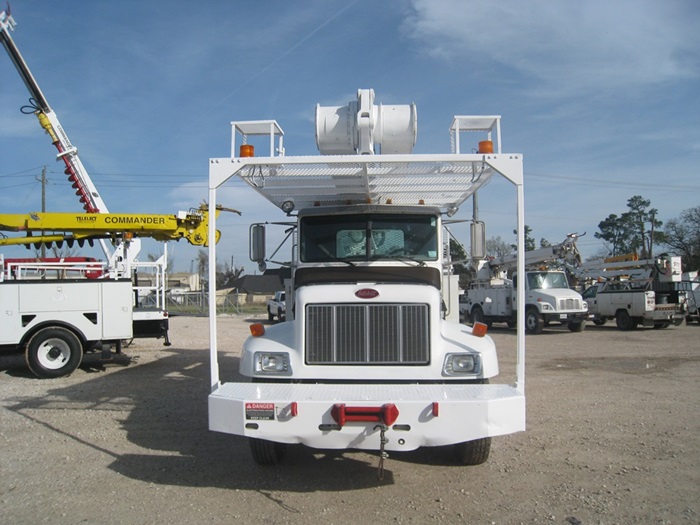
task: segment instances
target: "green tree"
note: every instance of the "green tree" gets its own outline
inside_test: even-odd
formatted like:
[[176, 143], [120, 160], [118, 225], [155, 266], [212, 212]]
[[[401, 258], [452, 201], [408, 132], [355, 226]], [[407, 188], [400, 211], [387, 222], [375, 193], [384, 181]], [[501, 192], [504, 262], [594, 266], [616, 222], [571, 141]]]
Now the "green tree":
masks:
[[615, 256], [630, 253], [639, 253], [642, 258], [647, 258], [653, 253], [653, 244], [661, 242], [664, 234], [655, 232], [663, 223], [656, 218], [659, 210], [650, 207], [650, 201], [640, 196], [632, 196], [627, 202], [628, 211], [620, 215], [612, 214], [598, 224], [599, 232], [595, 232], [594, 236], [608, 243], [609, 255]]
[[664, 237], [663, 244], [675, 252], [682, 257], [683, 268], [686, 272], [700, 269], [700, 206], [682, 211], [679, 218], [675, 218], [668, 221], [664, 230]]
[[197, 253], [196, 261], [197, 271], [200, 279], [201, 285], [203, 290], [208, 290], [208, 263], [209, 261], [208, 250], [204, 249], [199, 249]]
[[656, 217], [658, 210], [650, 207], [651, 201], [640, 196], [633, 196], [626, 202], [629, 210], [626, 215], [630, 224], [631, 238], [631, 245], [632, 251], [640, 250], [640, 257], [643, 259], [650, 257], [653, 251], [653, 232], [663, 224]]
[[594, 232], [593, 236], [606, 242], [608, 246], [608, 255], [615, 256], [632, 251], [629, 244], [630, 234], [630, 224], [622, 217], [615, 214], [611, 214], [598, 224], [599, 232]]
[[217, 264], [217, 274], [216, 276], [217, 288], [224, 288], [231, 287], [234, 281], [240, 277], [244, 271], [243, 265], [238, 268], [228, 263], [222, 264], [224, 265]]
[[[536, 247], [535, 239], [532, 235], [532, 228], [528, 225], [524, 225], [525, 241], [525, 251], [533, 251]], [[516, 240], [516, 244], [512, 244], [511, 247], [513, 251], [517, 251], [517, 237]], [[517, 229], [513, 229], [513, 234], [517, 235]]]

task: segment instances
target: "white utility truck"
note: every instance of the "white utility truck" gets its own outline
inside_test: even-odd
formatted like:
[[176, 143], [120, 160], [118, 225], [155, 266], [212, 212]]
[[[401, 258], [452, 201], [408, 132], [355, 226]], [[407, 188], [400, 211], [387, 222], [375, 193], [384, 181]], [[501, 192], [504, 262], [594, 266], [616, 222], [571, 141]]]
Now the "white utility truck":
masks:
[[680, 288], [686, 292], [687, 304], [688, 305], [686, 318], [686, 322], [690, 323], [693, 321], [700, 322], [700, 277], [697, 271], [692, 271], [682, 273], [682, 284]]
[[[514, 384], [493, 383], [499, 371], [495, 345], [482, 324], [472, 328], [459, 323], [457, 275], [453, 275], [444, 226], [466, 199], [498, 173], [514, 184], [519, 246], [524, 244], [522, 155], [500, 153], [500, 117], [455, 117], [451, 127], [452, 153], [412, 154], [417, 126], [415, 106], [374, 105], [374, 90], [361, 89], [357, 100], [340, 107], [316, 107], [316, 139], [321, 156], [284, 156], [283, 133], [276, 121], [233, 122], [231, 157], [210, 159], [209, 206], [216, 205], [217, 189], [233, 177], [239, 177], [287, 215], [292, 247], [291, 290], [286, 296], [287, 322], [272, 325], [254, 324], [241, 352], [240, 371], [249, 381], [221, 383], [217, 351], [224, 342], [217, 339], [214, 290], [210, 291], [211, 391], [209, 398], [209, 429], [249, 437], [253, 458], [262, 465], [279, 462], [287, 444], [301, 444], [320, 449], [359, 449], [379, 451], [381, 468], [387, 451], [408, 451], [421, 447], [453, 447], [461, 464], [478, 464], [487, 460], [492, 437], [525, 430], [524, 361], [524, 331], [518, 331], [517, 368], [508, 376]], [[251, 258], [264, 266], [265, 224], [251, 226]], [[482, 153], [460, 154], [460, 133], [478, 131], [490, 138], [481, 142]], [[254, 157], [255, 145], [248, 142], [254, 138], [270, 145], [270, 156]], [[216, 250], [210, 243], [210, 273], [216, 268]], [[499, 139], [495, 154], [491, 134], [495, 128]], [[236, 152], [236, 136], [244, 137], [239, 156]]]
[[585, 290], [583, 296], [588, 305], [594, 324], [603, 325], [610, 319], [615, 319], [617, 327], [621, 330], [631, 330], [640, 325], [657, 328], [665, 328], [673, 325], [678, 326], [684, 322], [688, 309], [686, 293], [680, 285], [682, 280], [681, 267], [681, 257], [665, 255], [656, 258], [641, 260], [615, 261], [613, 262], [595, 261], [583, 264], [576, 271], [579, 280], [596, 279], [597, 282]]
[[[525, 252], [526, 277], [525, 282], [525, 325], [527, 333], [536, 334], [543, 332], [544, 326], [552, 322], [566, 323], [570, 331], [579, 332], [584, 329], [587, 316], [587, 306], [579, 293], [570, 288], [565, 270], [551, 269], [547, 266], [553, 263], [558, 265], [565, 261], [573, 265], [580, 264], [580, 256], [575, 243], [577, 234], [570, 234], [565, 241], [559, 244]], [[511, 274], [515, 269], [517, 254], [502, 257], [474, 259], [476, 266], [476, 277], [466, 292], [466, 297], [461, 306], [462, 317], [472, 322], [482, 322], [490, 325], [495, 322], [506, 322], [510, 328], [516, 325], [518, 306], [516, 296], [518, 285], [518, 273]]]
[[[87, 277], [105, 269], [92, 263], [46, 263], [41, 265], [34, 263], [6, 263], [0, 254], [0, 312], [0, 349], [7, 350], [23, 349], [28, 367], [38, 378], [54, 378], [70, 374], [80, 365], [84, 352], [94, 350], [102, 351], [105, 357], [109, 355], [111, 345], [121, 352], [121, 342], [132, 338], [132, 287], [130, 279], [96, 279]], [[48, 272], [70, 272], [71, 278], [55, 278], [48, 280], [36, 277]]]

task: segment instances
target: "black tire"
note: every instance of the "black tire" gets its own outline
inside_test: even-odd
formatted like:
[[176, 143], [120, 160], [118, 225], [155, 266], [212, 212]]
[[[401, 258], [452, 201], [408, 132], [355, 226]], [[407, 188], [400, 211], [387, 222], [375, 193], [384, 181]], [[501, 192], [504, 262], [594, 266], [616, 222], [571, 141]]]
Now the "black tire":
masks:
[[285, 320], [285, 314], [283, 314], [281, 308], [278, 308], [277, 316], [280, 323], [281, 322]]
[[457, 461], [462, 465], [479, 465], [485, 463], [488, 459], [490, 452], [491, 442], [491, 438], [487, 437], [471, 441], [460, 443], [454, 445], [454, 450]]
[[575, 333], [582, 332], [585, 328], [586, 323], [585, 320], [581, 320], [577, 321], [568, 321], [567, 326], [570, 331]]
[[479, 322], [485, 324], [490, 329], [492, 326], [492, 321], [486, 319], [485, 314], [480, 306], [475, 306], [472, 311], [470, 315], [470, 319], [472, 326], [475, 322]]
[[607, 320], [607, 318], [603, 317], [599, 318], [595, 318], [593, 321], [594, 325], [598, 326], [602, 326], [606, 324]]
[[535, 335], [542, 333], [544, 325], [543, 320], [538, 311], [534, 307], [530, 307], [526, 309], [525, 316], [525, 323], [526, 333]]
[[47, 327], [36, 332], [29, 341], [25, 353], [25, 358], [28, 366], [32, 373], [38, 377], [44, 379], [67, 376], [77, 369], [82, 360], [83, 350], [81, 342], [75, 334], [67, 329], [59, 327]]
[[252, 455], [253, 458], [256, 463], [263, 466], [269, 466], [278, 464], [282, 460], [286, 453], [287, 445], [284, 443], [280, 443], [254, 438], [249, 438], [249, 442]]
[[629, 314], [627, 310], [621, 309], [616, 314], [616, 322], [617, 328], [624, 331], [628, 331], [632, 330], [636, 327], [636, 323], [633, 319]]
[[271, 322], [274, 320], [274, 316], [268, 306], [268, 321]]

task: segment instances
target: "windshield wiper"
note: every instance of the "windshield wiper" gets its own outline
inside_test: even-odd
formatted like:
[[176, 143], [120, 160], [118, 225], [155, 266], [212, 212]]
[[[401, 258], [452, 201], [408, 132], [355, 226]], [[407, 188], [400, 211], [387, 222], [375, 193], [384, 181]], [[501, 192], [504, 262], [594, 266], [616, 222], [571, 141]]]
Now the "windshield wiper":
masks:
[[335, 262], [344, 263], [355, 268], [356, 264], [349, 260], [344, 258], [340, 258], [334, 255], [323, 245], [319, 245], [319, 249], [331, 260]]

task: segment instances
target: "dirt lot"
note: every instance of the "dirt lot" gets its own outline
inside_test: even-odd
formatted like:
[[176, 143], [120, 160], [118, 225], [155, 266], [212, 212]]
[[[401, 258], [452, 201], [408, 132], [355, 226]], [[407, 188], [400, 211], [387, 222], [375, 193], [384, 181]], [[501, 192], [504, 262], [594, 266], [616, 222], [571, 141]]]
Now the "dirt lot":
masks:
[[[495, 439], [488, 463], [475, 467], [455, 467], [445, 450], [423, 450], [390, 456], [383, 481], [377, 480], [377, 456], [361, 452], [329, 454], [293, 446], [282, 465], [262, 468], [253, 463], [244, 439], [207, 431], [207, 398], [209, 381], [207, 319], [176, 316], [171, 323], [172, 347], [163, 347], [161, 341], [139, 340], [124, 355], [105, 367], [89, 355], [83, 367], [67, 378], [40, 381], [29, 376], [20, 355], [0, 356], [0, 524], [126, 523], [131, 524], [180, 523], [339, 523], [600, 524], [672, 524], [700, 522], [700, 325], [622, 333], [612, 326], [590, 326], [580, 335], [556, 328], [527, 339], [528, 431]], [[251, 319], [230, 317], [219, 320], [219, 346], [229, 352], [221, 360], [223, 380], [235, 377], [238, 351]], [[495, 329], [491, 332], [500, 349], [503, 375], [513, 374], [515, 332]]]

